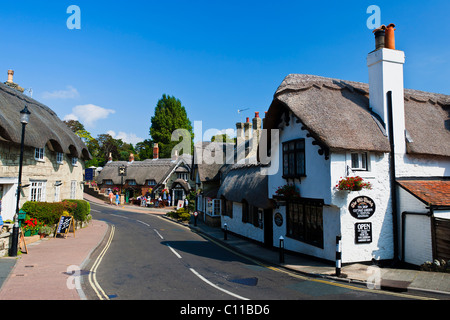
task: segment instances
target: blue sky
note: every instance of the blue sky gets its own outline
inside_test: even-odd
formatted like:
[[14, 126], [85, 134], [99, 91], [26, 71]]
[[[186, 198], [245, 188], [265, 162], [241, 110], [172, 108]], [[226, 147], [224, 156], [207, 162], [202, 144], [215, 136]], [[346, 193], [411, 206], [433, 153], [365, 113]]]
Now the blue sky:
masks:
[[[368, 53], [374, 49], [373, 32], [367, 26], [367, 20], [372, 16], [366, 12], [370, 4], [380, 7], [382, 24], [396, 23], [397, 49], [405, 51], [407, 61], [405, 65], [405, 88], [449, 94], [450, 56], [450, 1], [376, 1], [357, 0], [353, 1], [195, 1], [88, 1], [84, 0], [8, 1], [1, 0], [0, 15], [0, 34], [2, 41], [2, 50], [0, 54], [0, 81], [6, 81], [8, 68], [15, 71], [14, 81], [25, 88], [33, 88], [33, 98], [49, 106], [63, 119], [70, 115], [76, 116], [93, 136], [112, 131], [116, 137], [132, 143], [148, 139], [150, 123], [157, 101], [165, 94], [176, 96], [186, 108], [190, 121], [202, 121], [202, 133], [209, 129], [222, 130], [235, 127], [235, 123], [253, 117], [256, 110], [263, 114], [271, 104], [274, 92], [288, 74], [302, 73], [355, 81], [368, 82], [366, 59]], [[66, 12], [69, 5], [77, 5], [81, 11], [81, 29], [68, 29], [66, 20], [72, 15]], [[207, 133], [203, 138], [197, 135], [196, 140], [208, 140], [211, 136]], [[250, 109], [238, 115], [238, 109]]]

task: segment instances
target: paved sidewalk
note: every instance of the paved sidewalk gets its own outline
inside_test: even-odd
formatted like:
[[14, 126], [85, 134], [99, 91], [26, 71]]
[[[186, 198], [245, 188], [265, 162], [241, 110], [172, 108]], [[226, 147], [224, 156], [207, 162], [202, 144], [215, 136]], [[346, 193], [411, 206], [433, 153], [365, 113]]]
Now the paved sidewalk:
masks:
[[6, 279], [1, 287], [0, 296], [0, 300], [81, 300], [79, 292], [75, 289], [69, 289], [75, 283], [69, 278], [75, 274], [70, 268], [72, 266], [82, 269], [83, 265], [87, 260], [92, 252], [101, 242], [105, 236], [108, 228], [107, 223], [100, 221], [92, 220], [87, 228], [77, 230], [74, 236], [71, 232], [66, 239], [61, 237], [53, 238], [47, 238], [27, 246], [28, 254], [23, 254], [16, 258], [2, 258], [0, 265], [0, 278]]

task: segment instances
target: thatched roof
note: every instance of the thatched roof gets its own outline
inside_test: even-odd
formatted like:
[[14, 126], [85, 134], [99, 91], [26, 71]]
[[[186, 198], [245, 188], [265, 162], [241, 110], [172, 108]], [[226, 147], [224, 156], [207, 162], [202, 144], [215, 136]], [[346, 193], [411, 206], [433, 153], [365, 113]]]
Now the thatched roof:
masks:
[[[362, 83], [309, 75], [291, 74], [285, 78], [275, 94], [273, 102], [266, 117], [265, 124], [266, 129], [276, 129], [286, 111], [291, 111], [307, 131], [326, 152], [330, 150], [357, 150], [386, 152], [390, 151], [388, 138], [384, 129], [369, 108], [369, 85]], [[407, 142], [408, 153], [446, 156], [450, 156], [450, 122], [449, 118], [450, 102], [450, 96], [446, 95], [422, 92], [415, 90], [405, 90], [405, 100], [406, 128], [413, 142]]]
[[257, 165], [233, 165], [233, 167], [226, 176], [218, 192], [217, 197], [219, 198], [223, 196], [228, 200], [235, 202], [243, 202], [243, 199], [247, 201], [249, 205], [264, 209], [270, 208], [271, 204], [268, 195], [268, 175], [261, 175], [261, 166]]
[[25, 146], [37, 148], [43, 148], [49, 144], [54, 151], [64, 153], [74, 157], [81, 158], [87, 160], [92, 159], [86, 146], [78, 136], [74, 134], [68, 126], [60, 120], [56, 114], [48, 107], [0, 82], [0, 140], [17, 144], [21, 144], [21, 132], [20, 113], [26, 105], [31, 113], [30, 122], [26, 127], [25, 142]]
[[227, 152], [234, 155], [234, 144], [229, 143], [215, 142], [199, 142], [194, 145], [193, 168], [197, 168], [200, 180], [200, 181], [205, 182], [220, 181], [220, 170], [226, 163]]
[[154, 180], [158, 185], [164, 182], [174, 169], [182, 165], [187, 165], [191, 158], [183, 155], [176, 160], [168, 159], [150, 159], [142, 161], [135, 161], [131, 163], [124, 161], [117, 161], [108, 163], [102, 170], [96, 180], [99, 184], [103, 184], [105, 180], [112, 180], [114, 185], [121, 185], [121, 178], [118, 174], [118, 168], [122, 166], [127, 166], [127, 176], [123, 178], [124, 183], [128, 180], [135, 180], [138, 185], [145, 185], [146, 181]]

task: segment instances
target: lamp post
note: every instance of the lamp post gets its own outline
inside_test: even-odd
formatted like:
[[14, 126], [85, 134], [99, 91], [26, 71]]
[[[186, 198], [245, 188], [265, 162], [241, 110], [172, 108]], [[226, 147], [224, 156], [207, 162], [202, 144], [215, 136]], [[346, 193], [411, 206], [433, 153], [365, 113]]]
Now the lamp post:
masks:
[[19, 219], [18, 221], [20, 197], [22, 186], [22, 180], [23, 158], [24, 149], [25, 129], [26, 126], [29, 122], [31, 114], [26, 106], [20, 113], [20, 121], [22, 125], [21, 150], [20, 151], [19, 174], [18, 179], [17, 198], [16, 207], [15, 222], [13, 230], [12, 241], [10, 252], [10, 256], [16, 257], [18, 252], [19, 228]]

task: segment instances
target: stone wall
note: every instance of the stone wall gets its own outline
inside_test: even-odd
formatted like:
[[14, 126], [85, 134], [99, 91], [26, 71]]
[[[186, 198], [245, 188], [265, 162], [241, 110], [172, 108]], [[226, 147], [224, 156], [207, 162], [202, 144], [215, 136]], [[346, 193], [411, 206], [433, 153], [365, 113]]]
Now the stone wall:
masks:
[[[72, 182], [74, 182], [75, 192], [75, 199], [83, 199], [83, 175], [85, 166], [83, 160], [78, 160], [77, 165], [72, 165], [71, 158], [64, 154], [62, 163], [57, 163], [56, 159], [57, 153], [51, 150], [46, 145], [43, 161], [35, 160], [35, 148], [25, 147], [24, 151], [22, 181], [22, 185], [27, 187], [22, 190], [20, 202], [20, 208], [25, 202], [30, 200], [31, 187], [27, 186], [36, 181], [41, 181], [45, 182], [45, 193], [44, 198], [45, 202], [54, 202], [72, 198], [71, 195]], [[4, 142], [0, 142], [0, 185], [3, 181], [7, 181], [12, 196], [7, 197], [7, 201], [11, 203], [2, 204], [2, 214], [3, 220], [13, 219], [15, 211], [15, 191], [17, 188], [17, 181], [19, 173], [20, 149], [19, 145]], [[59, 198], [57, 194], [58, 187], [54, 185], [59, 181], [63, 184], [59, 188]]]

